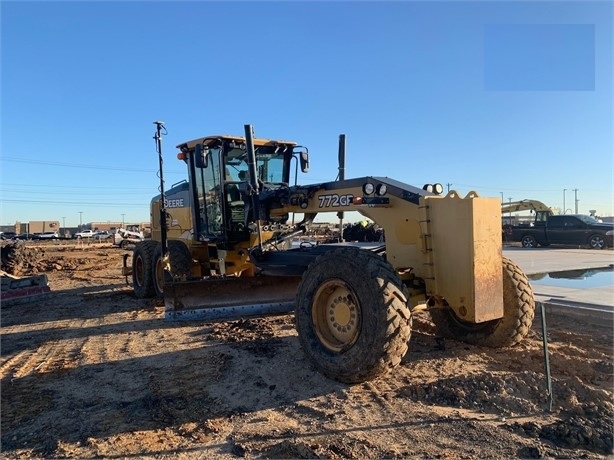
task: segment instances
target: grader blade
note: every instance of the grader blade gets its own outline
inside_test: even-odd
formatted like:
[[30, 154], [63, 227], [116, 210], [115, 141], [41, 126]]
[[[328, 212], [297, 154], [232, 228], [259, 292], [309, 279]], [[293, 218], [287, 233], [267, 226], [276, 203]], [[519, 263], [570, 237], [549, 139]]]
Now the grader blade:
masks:
[[301, 277], [295, 276], [264, 276], [249, 278], [219, 278], [193, 281], [169, 282], [164, 284], [165, 314], [165, 319], [169, 321], [187, 321], [191, 320], [216, 321], [237, 319], [250, 316], [264, 316], [290, 313], [294, 310], [296, 294]]

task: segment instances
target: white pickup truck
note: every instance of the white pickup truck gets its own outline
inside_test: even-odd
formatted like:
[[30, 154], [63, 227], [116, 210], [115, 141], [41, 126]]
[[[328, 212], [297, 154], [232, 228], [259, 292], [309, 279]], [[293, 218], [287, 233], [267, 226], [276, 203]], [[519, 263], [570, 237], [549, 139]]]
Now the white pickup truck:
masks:
[[92, 230], [83, 230], [74, 234], [73, 237], [74, 238], [78, 239], [83, 238], [89, 238], [93, 237], [95, 232]]
[[118, 228], [112, 235], [113, 239], [113, 244], [123, 249], [125, 249], [135, 244], [144, 240], [144, 236], [142, 232], [130, 231], [122, 228]]

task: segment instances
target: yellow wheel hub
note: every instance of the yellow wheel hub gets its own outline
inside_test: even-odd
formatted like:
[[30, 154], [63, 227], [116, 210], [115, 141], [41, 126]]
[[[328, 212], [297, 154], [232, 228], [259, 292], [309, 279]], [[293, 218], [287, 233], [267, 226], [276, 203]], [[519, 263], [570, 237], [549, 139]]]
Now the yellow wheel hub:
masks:
[[312, 310], [312, 315], [317, 335], [324, 346], [334, 351], [340, 351], [354, 343], [358, 337], [360, 326], [360, 308], [355, 296], [348, 286], [341, 280], [336, 279], [327, 281], [320, 286], [315, 295]]

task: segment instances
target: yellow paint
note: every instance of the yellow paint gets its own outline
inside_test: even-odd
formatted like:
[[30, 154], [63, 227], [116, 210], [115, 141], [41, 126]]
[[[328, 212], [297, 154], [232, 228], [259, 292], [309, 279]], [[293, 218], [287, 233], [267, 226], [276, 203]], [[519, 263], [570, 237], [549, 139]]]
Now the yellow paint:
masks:
[[475, 192], [471, 192], [463, 199], [453, 190], [445, 197], [425, 197], [424, 201], [426, 205], [428, 243], [432, 258], [434, 281], [426, 284], [431, 294], [443, 297], [461, 319], [478, 323], [502, 317], [503, 313], [502, 250], [500, 200], [496, 198], [480, 198]]

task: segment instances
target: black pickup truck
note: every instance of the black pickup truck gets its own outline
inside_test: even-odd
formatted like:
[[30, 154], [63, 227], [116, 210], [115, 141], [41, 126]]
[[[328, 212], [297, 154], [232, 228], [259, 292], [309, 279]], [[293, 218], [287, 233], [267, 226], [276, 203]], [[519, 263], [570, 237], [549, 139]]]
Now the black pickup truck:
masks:
[[529, 225], [519, 225], [511, 228], [512, 240], [520, 242], [524, 248], [529, 248], [554, 244], [587, 246], [593, 249], [601, 249], [613, 246], [614, 223], [602, 223], [587, 215], [568, 215], [558, 215], [542, 216]]

